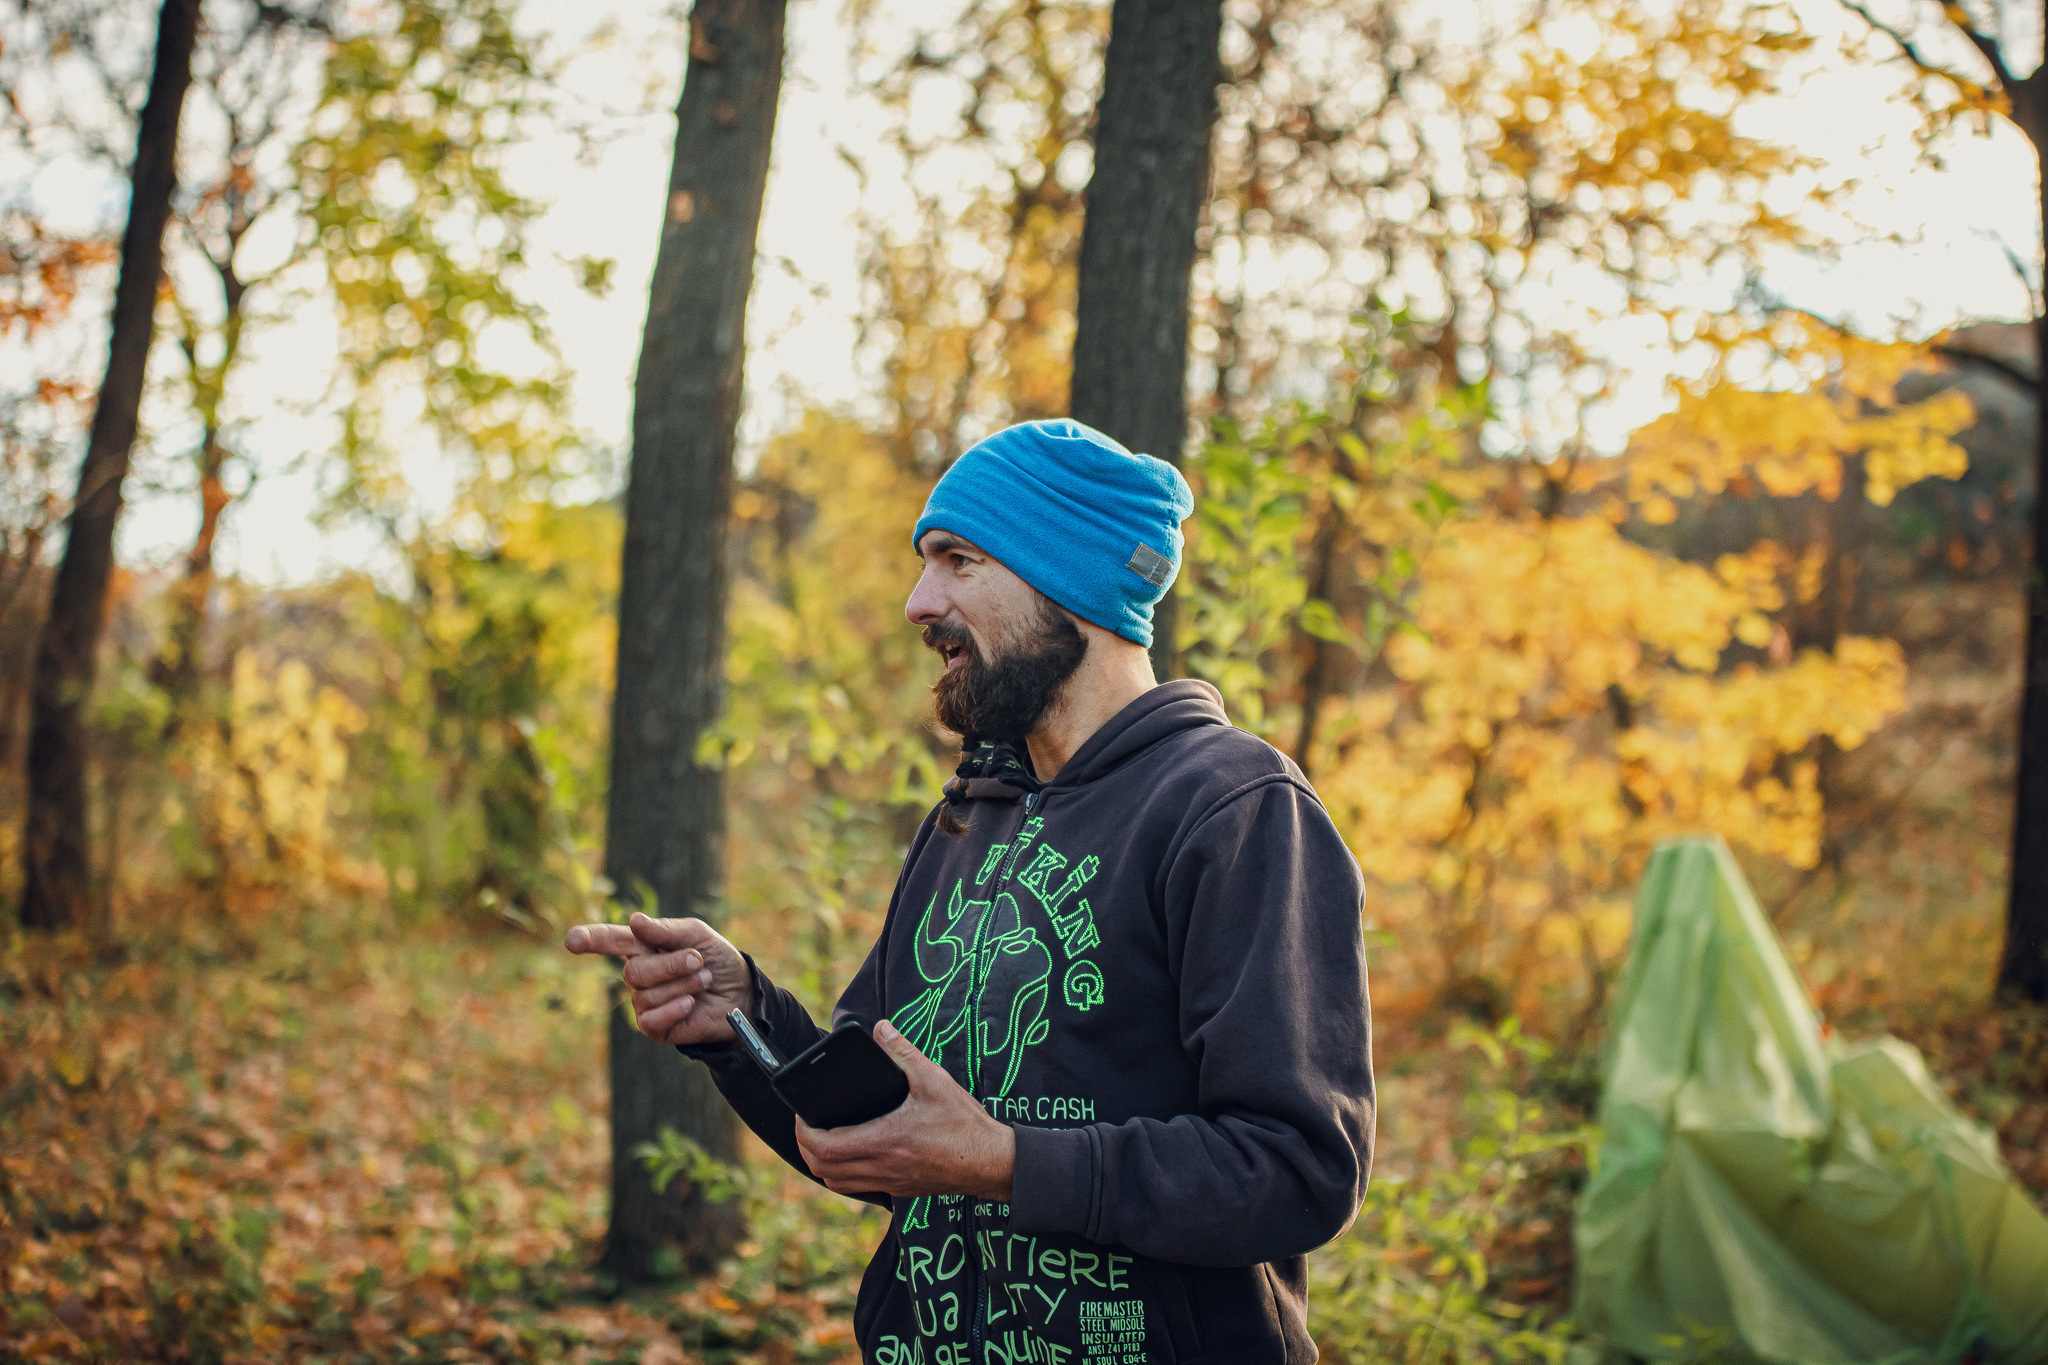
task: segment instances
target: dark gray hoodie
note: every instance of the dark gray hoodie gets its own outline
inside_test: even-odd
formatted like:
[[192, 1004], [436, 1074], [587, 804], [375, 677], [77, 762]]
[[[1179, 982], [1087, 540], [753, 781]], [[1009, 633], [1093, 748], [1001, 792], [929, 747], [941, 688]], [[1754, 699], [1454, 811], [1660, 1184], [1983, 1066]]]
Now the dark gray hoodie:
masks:
[[[854, 1321], [865, 1360], [881, 1365], [1304, 1363], [1317, 1358], [1306, 1327], [1304, 1254], [1336, 1236], [1356, 1213], [1368, 1175], [1374, 1114], [1360, 872], [1300, 770], [1272, 747], [1230, 726], [1209, 684], [1180, 680], [1149, 690], [1095, 733], [1049, 783], [1037, 783], [1003, 750], [955, 780], [967, 833], [948, 836], [928, 817], [914, 838], [879, 940], [833, 1014], [869, 1026], [885, 1016], [1017, 1133], [1012, 1203], [946, 1196], [892, 1200], [891, 1229], [863, 1278]], [[801, 1171], [791, 1115], [741, 1053], [693, 1047], [748, 1125]], [[786, 1057], [820, 1033], [797, 1000], [758, 974], [757, 1018]]]

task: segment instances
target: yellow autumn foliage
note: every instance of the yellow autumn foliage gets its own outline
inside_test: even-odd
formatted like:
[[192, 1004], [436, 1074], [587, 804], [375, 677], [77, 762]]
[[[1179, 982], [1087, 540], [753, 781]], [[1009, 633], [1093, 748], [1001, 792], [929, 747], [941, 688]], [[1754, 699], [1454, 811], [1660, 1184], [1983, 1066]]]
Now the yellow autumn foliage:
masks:
[[1959, 478], [1967, 457], [1954, 438], [1971, 424], [1975, 413], [1967, 397], [1953, 389], [1908, 405], [1896, 403], [1898, 380], [1925, 356], [1923, 346], [1874, 342], [1808, 323], [1786, 325], [1770, 342], [1805, 379], [1799, 386], [1765, 390], [1724, 382], [1681, 394], [1674, 410], [1637, 432], [1631, 445], [1630, 492], [1651, 522], [1668, 522], [1676, 511], [1674, 499], [1721, 492], [1749, 480], [1773, 497], [1792, 497], [1814, 490], [1830, 500], [1840, 493], [1845, 459], [1861, 455], [1869, 500], [1886, 506], [1900, 488], [1928, 477]]
[[[1306, 768], [1373, 885], [1368, 919], [1390, 935], [1381, 954], [1404, 988], [1446, 989], [1486, 1010], [1530, 1006], [1534, 984], [1579, 983], [1571, 998], [1593, 1000], [1624, 943], [1628, 890], [1659, 839], [1706, 829], [1755, 856], [1800, 869], [1816, 864], [1823, 834], [1820, 753], [1857, 747], [1904, 705], [1905, 659], [1894, 641], [1847, 636], [1795, 652], [1783, 615], [1815, 594], [1822, 563], [1765, 541], [1705, 563], [1682, 560], [1630, 537], [1631, 514], [1700, 490], [1689, 471], [1778, 493], [1837, 495], [1852, 464], [1874, 502], [1906, 480], [1961, 472], [1951, 434], [1968, 420], [1949, 400], [1885, 408], [1903, 368], [1882, 365], [1907, 350], [1844, 347], [1823, 381], [1873, 397], [1866, 417], [1842, 418], [1840, 397], [1819, 385], [1778, 394], [1722, 385], [1643, 432], [1622, 458], [1551, 467], [1482, 457], [1454, 403], [1428, 396], [1281, 412], [1250, 436], [1213, 443], [1190, 468], [1199, 497], [1183, 584], [1182, 649], [1190, 669], [1218, 683], [1236, 720], [1290, 751]], [[1804, 473], [1781, 481], [1777, 473], [1796, 456]]]
[[185, 779], [178, 796], [166, 798], [165, 824], [192, 844], [186, 858], [204, 865], [205, 879], [221, 891], [328, 879], [334, 853], [332, 819], [349, 764], [349, 742], [367, 723], [363, 712], [337, 689], [317, 683], [306, 663], [292, 657], [276, 663], [247, 648], [234, 656], [222, 722], [190, 728], [180, 736], [180, 760]]
[[928, 478], [900, 466], [883, 438], [838, 415], [814, 411], [763, 449], [753, 474], [734, 496], [734, 529], [747, 569], [733, 585], [730, 607], [726, 707], [720, 723], [700, 744], [700, 757], [739, 765], [760, 752], [778, 764], [794, 761], [814, 771], [837, 769], [852, 777], [884, 773], [885, 786], [863, 793], [898, 798], [935, 793], [940, 779], [931, 748], [908, 721], [923, 703], [922, 646], [901, 616], [917, 563], [909, 535], [931, 484]]

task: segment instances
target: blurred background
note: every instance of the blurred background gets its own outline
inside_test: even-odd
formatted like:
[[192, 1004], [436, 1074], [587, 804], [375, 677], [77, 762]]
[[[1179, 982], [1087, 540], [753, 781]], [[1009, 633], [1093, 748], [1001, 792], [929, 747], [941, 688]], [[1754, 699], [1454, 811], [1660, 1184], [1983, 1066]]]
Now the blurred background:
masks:
[[[2048, 1031], [2039, 1006], [1994, 1000], [2006, 908], [2038, 419], [2041, 223], [2035, 150], [2011, 112], [2043, 49], [2041, 7], [1645, 0], [1228, 0], [1217, 116], [1192, 273], [1187, 444], [1177, 454], [1197, 494], [1170, 666], [1218, 685], [1233, 718], [1306, 769], [1368, 876], [1384, 1177], [1353, 1235], [1321, 1255], [1315, 1330], [1332, 1360], [1565, 1359], [1570, 1197], [1583, 1177], [1602, 1023], [1627, 945], [1633, 884], [1660, 838], [1705, 830], [1729, 841], [1831, 1028], [1912, 1039], [2038, 1197], [2048, 1184]], [[0, 1359], [855, 1360], [848, 1313], [879, 1218], [671, 1131], [636, 1156], [655, 1182], [743, 1215], [712, 1256], [684, 1245], [649, 1277], [599, 1264], [608, 1206], [606, 972], [556, 951], [563, 925], [617, 911], [603, 853], [631, 400], [692, 25], [680, 8], [542, 0], [352, 0], [319, 10], [208, 0], [200, 10], [147, 373], [84, 725], [90, 885], [61, 933], [12, 931], [0, 963]], [[723, 780], [723, 880], [706, 904], [728, 933], [822, 1013], [875, 937], [908, 840], [956, 759], [925, 694], [935, 668], [902, 618], [917, 509], [952, 457], [1002, 424], [1067, 413], [1081, 236], [1111, 8], [1077, 0], [795, 0], [751, 298], [728, 546], [723, 703], [696, 752]], [[100, 384], [160, 8], [137, 0], [11, 0], [0, 20], [0, 905], [23, 905], [32, 685]]]

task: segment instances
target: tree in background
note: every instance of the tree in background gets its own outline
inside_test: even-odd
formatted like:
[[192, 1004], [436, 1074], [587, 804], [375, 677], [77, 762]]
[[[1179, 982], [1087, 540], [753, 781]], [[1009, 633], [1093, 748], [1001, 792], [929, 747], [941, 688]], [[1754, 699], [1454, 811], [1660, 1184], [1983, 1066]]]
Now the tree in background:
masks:
[[[1080, 252], [1071, 393], [1072, 415], [1126, 444], [1179, 466], [1187, 436], [1188, 289], [1209, 168], [1211, 131], [1215, 118], [1221, 5], [1170, 0], [1119, 0], [1113, 9]], [[1154, 608], [1154, 674], [1173, 675], [1176, 605], [1171, 592]]]
[[[339, 428], [323, 463], [327, 519], [368, 522], [404, 557], [409, 601], [385, 619], [410, 665], [401, 714], [370, 739], [393, 819], [384, 853], [405, 903], [531, 913], [533, 889], [544, 875], [559, 889], [570, 868], [544, 873], [564, 837], [535, 841], [529, 827], [554, 805], [547, 785], [568, 776], [544, 751], [549, 728], [531, 678], [534, 607], [558, 600], [560, 555], [531, 513], [595, 470], [567, 422], [567, 370], [543, 315], [517, 292], [529, 228], [543, 207], [508, 184], [503, 159], [543, 106], [544, 75], [501, 0], [397, 0], [339, 35], [324, 64], [319, 99], [293, 155], [302, 247], [334, 302], [341, 345], [329, 392]], [[432, 453], [456, 486], [451, 506], [426, 506], [405, 475], [406, 458]], [[524, 370], [493, 362], [486, 348], [510, 334], [531, 353]], [[575, 629], [544, 611], [548, 634]], [[564, 670], [549, 667], [544, 677], [565, 684]]]
[[[913, 34], [905, 50], [880, 55], [870, 80], [894, 122], [883, 137], [898, 158], [916, 210], [909, 228], [871, 217], [862, 222], [871, 305], [862, 319], [863, 348], [880, 372], [899, 457], [936, 477], [968, 444], [1008, 423], [1067, 415], [1069, 410], [1077, 254], [1082, 233], [1086, 151], [1109, 16], [1105, 9], [1032, 0], [972, 0], [952, 23]], [[926, 133], [912, 127], [911, 102], [938, 81], [951, 85], [958, 112]], [[871, 4], [853, 10], [859, 61], [877, 57]], [[964, 153], [973, 174], [955, 178]]]
[[183, 565], [163, 651], [152, 673], [166, 694], [167, 736], [175, 735], [201, 679], [209, 604], [215, 581], [214, 554], [224, 512], [239, 494], [230, 490], [229, 467], [238, 457], [231, 438], [233, 386], [251, 321], [263, 322], [262, 304], [279, 311], [285, 275], [303, 259], [310, 234], [294, 233], [294, 248], [266, 266], [251, 268], [242, 246], [271, 214], [287, 214], [301, 205], [290, 149], [302, 134], [310, 73], [333, 35], [324, 2], [303, 11], [251, 0], [238, 7], [216, 4], [194, 53], [195, 117], [187, 136], [189, 166], [194, 143], [206, 143], [208, 174], [195, 178], [176, 214], [183, 237], [198, 257], [192, 273], [169, 272], [176, 344], [184, 363], [184, 398], [198, 427], [193, 463], [199, 510], [197, 530]]
[[[783, 70], [785, 0], [699, 0], [690, 15], [688, 64], [678, 108], [674, 157], [637, 376], [622, 569], [605, 872], [625, 900], [659, 914], [716, 917], [722, 891], [722, 781], [717, 768], [699, 762], [699, 744], [716, 726], [722, 700], [734, 448], [743, 390], [746, 310]], [[709, 1267], [744, 1235], [742, 1210], [678, 1182], [658, 1194], [634, 1151], [669, 1124], [721, 1161], [738, 1158], [738, 1123], [703, 1068], [640, 1036], [622, 1003], [608, 1014], [612, 1129], [612, 1208], [604, 1264], [621, 1281], [638, 1282], [661, 1274], [660, 1251], [672, 1245], [692, 1271]]]
[[91, 868], [86, 804], [88, 745], [84, 714], [92, 691], [113, 563], [113, 539], [139, 419], [163, 258], [163, 236], [176, 183], [177, 131], [190, 78], [199, 0], [166, 0], [161, 9], [151, 84], [137, 127], [130, 203], [112, 315], [108, 361], [69, 518], [70, 526], [36, 655], [28, 768], [29, 788], [21, 920], [27, 928], [56, 929], [84, 923], [90, 906]]
[[[2042, 395], [2033, 465], [2032, 569], [2026, 576], [2026, 624], [2006, 928], [1997, 981], [2000, 991], [2048, 1003], [2048, 574], [2044, 568], [2048, 535], [2048, 379], [2048, 311], [2037, 292], [2035, 389]], [[1922, 138], [1929, 141], [1956, 123], [1974, 123], [1987, 132], [1992, 114], [2002, 115], [2028, 140], [2043, 175], [2040, 205], [2044, 252], [2048, 252], [2048, 6], [2035, 6], [2039, 48], [2030, 71], [2003, 38], [2002, 16], [2018, 17], [2024, 0], [1992, 0], [1987, 5], [1939, 4], [1937, 17], [1923, 18], [1917, 2], [1901, 23], [1888, 23], [1866, 5], [1844, 0], [1844, 5], [1890, 43], [1915, 76], [1913, 95], [1926, 120]], [[1952, 59], [1936, 45], [1959, 38], [1974, 57], [1957, 51]], [[2036, 278], [2048, 292], [2048, 254], [2035, 259]]]
[[[48, 569], [43, 561], [47, 538], [62, 520], [66, 504], [61, 482], [72, 452], [67, 436], [88, 426], [92, 385], [57, 365], [48, 365], [30, 383], [0, 391], [0, 770], [11, 788], [19, 779], [33, 657], [48, 596]], [[54, 336], [72, 316], [82, 292], [90, 290], [115, 258], [114, 245], [94, 235], [73, 236], [51, 231], [27, 212], [0, 213], [0, 342], [33, 347]], [[0, 875], [11, 875], [19, 863], [9, 830], [0, 831]], [[10, 819], [20, 796], [9, 790], [5, 803]]]
[[[246, 840], [237, 832], [270, 808], [236, 760], [240, 706], [258, 695], [236, 671], [237, 630], [215, 636], [208, 623], [242, 592], [213, 573], [214, 549], [230, 506], [256, 472], [247, 423], [262, 414], [246, 390], [262, 327], [310, 304], [332, 312], [342, 345], [329, 392], [338, 420], [333, 448], [314, 452], [330, 519], [359, 518], [382, 530], [413, 572], [416, 610], [390, 618], [427, 678], [463, 682], [429, 689], [432, 720], [373, 731], [378, 772], [434, 770], [439, 791], [412, 791], [411, 845], [379, 850], [404, 883], [426, 870], [425, 896], [521, 901], [560, 841], [514, 837], [515, 813], [545, 810], [549, 800], [528, 732], [537, 713], [474, 715], [481, 660], [503, 661], [502, 693], [523, 696], [502, 644], [509, 621], [458, 604], [478, 577], [466, 568], [502, 558], [508, 516], [593, 469], [566, 426], [565, 372], [542, 317], [515, 293], [527, 226], [541, 207], [504, 183], [502, 155], [527, 129], [544, 76], [496, 0], [396, 0], [332, 15], [318, 2], [292, 7], [221, 0], [203, 10], [179, 159], [189, 184], [174, 200], [161, 303], [174, 352], [146, 410], [159, 472], [189, 464], [198, 524], [175, 591], [146, 613], [148, 656], [102, 691], [104, 884], [113, 903], [129, 878], [112, 856], [124, 800], [161, 798], [180, 871], [218, 912], [238, 889], [301, 874], [251, 854], [297, 841]], [[8, 35], [17, 93], [0, 117], [33, 160], [113, 165], [140, 100], [133, 4], [40, 5]], [[430, 507], [411, 493], [400, 462], [436, 454], [454, 474], [455, 505]], [[525, 335], [533, 359], [522, 372], [483, 357], [484, 338], [501, 327]], [[62, 432], [24, 420], [13, 425], [49, 461], [62, 458]], [[26, 420], [62, 400], [65, 386], [52, 380], [19, 412]], [[427, 746], [419, 765], [384, 768], [409, 735]]]
[[[79, 416], [90, 397], [89, 388], [73, 379], [45, 373], [30, 387], [0, 394], [0, 491], [6, 502], [0, 509], [0, 621], [12, 615], [32, 577], [47, 535], [60, 518], [63, 502], [55, 483], [61, 445], [58, 436], [69, 420], [83, 426]], [[68, 319], [92, 277], [116, 258], [111, 244], [93, 237], [78, 237], [52, 232], [26, 212], [11, 211], [0, 217], [0, 339], [31, 345]]]
[[[1962, 468], [1953, 439], [1972, 414], [1953, 394], [1894, 407], [1892, 388], [1921, 352], [1818, 332], [1777, 342], [1825, 368], [1821, 383], [1785, 392], [1718, 384], [1637, 433], [1623, 457], [1543, 466], [1485, 456], [1479, 444], [1484, 406], [1379, 363], [1372, 345], [1398, 344], [1399, 319], [1378, 318], [1351, 364], [1355, 396], [1330, 408], [1288, 405], [1203, 450], [1189, 471], [1199, 491], [1185, 602], [1189, 670], [1218, 683], [1237, 722], [1278, 740], [1296, 733], [1306, 689], [1289, 639], [1307, 629], [1357, 659], [1360, 681], [1329, 693], [1306, 760], [1326, 804], [1378, 887], [1372, 918], [1416, 1005], [1448, 1005], [1493, 1020], [1541, 1006], [1570, 1008], [1588, 1038], [1626, 935], [1632, 884], [1656, 840], [1704, 826], [1752, 854], [1799, 869], [1818, 860], [1824, 806], [1813, 749], [1820, 738], [1852, 750], [1903, 704], [1904, 658], [1895, 642], [1850, 635], [1796, 652], [1783, 624], [1795, 602], [1819, 586], [1819, 556], [1797, 561], [1766, 539], [1699, 565], [1632, 540], [1631, 523], [1667, 514], [1669, 502], [1752, 480], [1789, 499], [1810, 490], [1887, 502], [1898, 487]], [[1336, 520], [1345, 563], [1371, 590], [1362, 604], [1314, 598], [1312, 544]], [[1844, 474], [1854, 460], [1867, 470], [1860, 486]]]

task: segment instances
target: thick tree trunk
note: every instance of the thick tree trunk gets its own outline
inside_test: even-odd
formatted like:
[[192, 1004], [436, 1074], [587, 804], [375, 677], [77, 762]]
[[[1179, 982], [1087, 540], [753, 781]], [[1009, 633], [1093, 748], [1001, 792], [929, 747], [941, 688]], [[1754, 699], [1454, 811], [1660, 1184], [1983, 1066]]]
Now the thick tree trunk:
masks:
[[[1073, 416], [1137, 450], [1179, 465], [1186, 439], [1189, 279], [1207, 184], [1212, 130], [1216, 115], [1221, 7], [1215, 0], [1115, 0], [1079, 266], [1077, 322], [1070, 407]], [[1158, 677], [1172, 676], [1175, 599], [1170, 592], [1155, 608], [1153, 658]]]
[[[674, 160], [637, 379], [621, 595], [606, 872], [629, 902], [646, 886], [665, 915], [707, 915], [721, 886], [722, 786], [719, 773], [695, 763], [695, 744], [721, 707], [729, 511], [743, 372], [745, 316], [782, 73], [786, 0], [698, 0], [690, 23], [690, 57], [679, 107]], [[613, 1133], [612, 1214], [604, 1265], [623, 1282], [648, 1279], [662, 1246], [677, 1248], [684, 1269], [705, 1269], [740, 1239], [745, 1227], [737, 1205], [707, 1205], [679, 1181], [658, 1197], [631, 1149], [670, 1124], [722, 1160], [738, 1159], [738, 1126], [702, 1067], [640, 1037], [616, 1011], [610, 1032]]]
[[[2048, 1003], [2048, 305], [2036, 320], [2036, 363], [2037, 412], [2031, 559], [2026, 581], [2026, 630], [2007, 922], [1997, 981], [1998, 994]], [[2012, 119], [2032, 145], [2037, 157], [2044, 271], [2048, 271], [2048, 67], [2038, 67], [2029, 78], [2005, 81]], [[2041, 37], [2044, 61], [2048, 61], [2048, 29]], [[2044, 275], [2044, 294], [2048, 294], [2048, 275]]]
[[109, 356], [70, 519], [69, 533], [39, 644], [33, 681], [24, 893], [20, 915], [25, 927], [50, 929], [83, 923], [90, 904], [90, 864], [86, 809], [87, 743], [85, 712], [92, 690], [113, 562], [113, 539], [137, 428], [162, 267], [163, 237], [175, 183], [175, 155], [182, 107], [189, 84], [199, 0], [163, 0], [150, 90], [139, 120], [130, 207], [112, 316]]
[[[2026, 628], [2008, 912], [1997, 984], [1999, 993], [2048, 1003], [2048, 401], [2043, 402], [2037, 423], [2032, 522], [2032, 559], [2026, 579]], [[2048, 399], [2048, 312], [2036, 321], [2036, 386], [2043, 399]], [[2044, 242], [2048, 242], [2048, 186], [2044, 186]]]

